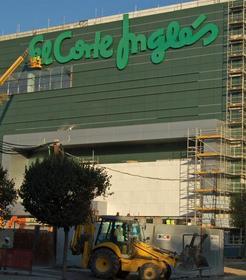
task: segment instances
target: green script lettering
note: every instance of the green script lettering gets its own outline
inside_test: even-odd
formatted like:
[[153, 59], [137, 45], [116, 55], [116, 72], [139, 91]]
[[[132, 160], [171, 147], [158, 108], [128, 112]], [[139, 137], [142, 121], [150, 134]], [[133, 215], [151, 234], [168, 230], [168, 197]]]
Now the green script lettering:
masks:
[[48, 65], [52, 63], [53, 62], [53, 58], [51, 57], [52, 53], [52, 41], [50, 40], [48, 40], [44, 42], [42, 49], [41, 58], [42, 56], [42, 63], [46, 65]]
[[203, 45], [206, 46], [212, 43], [217, 37], [219, 32], [218, 27], [214, 24], [209, 23], [199, 30], [197, 33], [193, 34], [196, 28], [200, 27], [200, 25], [208, 18], [204, 15], [200, 15], [194, 22], [191, 27], [185, 27], [181, 29], [180, 24], [176, 21], [170, 22], [167, 28], [165, 35], [165, 29], [159, 29], [151, 34], [148, 40], [148, 49], [154, 50], [151, 56], [151, 61], [156, 64], [161, 63], [165, 58], [167, 49], [177, 49], [194, 44], [198, 41], [204, 36], [208, 34], [208, 37], [203, 39]]
[[123, 18], [123, 35], [119, 43], [117, 51], [117, 56], [116, 60], [118, 69], [122, 70], [123, 69], [127, 66], [129, 59], [129, 54], [136, 54], [140, 51], [145, 51], [147, 50], [146, 37], [142, 34], [141, 34], [137, 36], [133, 33], [129, 33], [129, 18], [127, 13]]
[[42, 50], [39, 46], [44, 40], [44, 36], [42, 35], [38, 35], [36, 36], [30, 41], [28, 49], [29, 50], [29, 54], [31, 57], [36, 56], [41, 56]]
[[56, 39], [54, 43], [54, 55], [57, 62], [62, 63], [66, 63], [72, 60], [73, 58], [73, 57], [71, 50], [67, 56], [64, 56], [62, 53], [63, 46], [62, 44], [64, 40], [69, 39], [72, 37], [72, 31], [66, 31], [62, 33], [56, 38]]
[[[128, 65], [130, 55], [135, 55], [140, 52], [144, 52], [148, 50], [152, 50], [150, 57], [151, 62], [155, 64], [161, 63], [165, 60], [167, 51], [170, 49], [178, 49], [195, 44], [200, 40], [202, 40], [202, 45], [207, 46], [214, 42], [218, 36], [219, 32], [218, 26], [213, 23], [203, 24], [207, 19], [206, 15], [202, 14], [189, 26], [181, 27], [178, 21], [171, 21], [166, 28], [159, 28], [147, 36], [143, 34], [137, 34], [137, 35], [130, 31], [130, 26], [128, 13], [123, 16], [123, 21], [122, 36], [119, 41], [116, 51], [116, 65], [119, 70], [123, 70]], [[74, 60], [87, 59], [97, 59], [102, 58], [104, 59], [112, 57], [114, 53], [113, 44], [113, 37], [109, 35], [102, 36], [101, 32], [96, 31], [93, 43], [88, 43], [81, 39], [78, 39], [69, 51], [66, 47], [66, 40], [72, 40], [73, 35], [71, 31], [66, 31], [57, 36], [54, 42], [54, 48], [51, 40], [44, 40], [44, 36], [42, 35], [35, 36], [29, 43], [29, 56], [41, 56], [42, 62], [45, 65], [52, 64], [55, 59], [58, 63], [67, 63]]]

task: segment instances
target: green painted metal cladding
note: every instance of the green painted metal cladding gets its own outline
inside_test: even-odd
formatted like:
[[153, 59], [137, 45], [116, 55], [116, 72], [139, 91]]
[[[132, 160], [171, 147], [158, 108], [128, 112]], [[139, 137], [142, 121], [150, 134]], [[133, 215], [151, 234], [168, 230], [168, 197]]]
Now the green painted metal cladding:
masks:
[[166, 57], [166, 52], [170, 49], [178, 49], [192, 45], [202, 39], [202, 46], [207, 46], [214, 42], [217, 38], [219, 33], [219, 27], [214, 23], [206, 23], [207, 15], [203, 14], [199, 15], [190, 26], [181, 27], [180, 22], [176, 20], [172, 21], [167, 25], [166, 29], [162, 28], [158, 28], [147, 36], [142, 33], [135, 34], [134, 32], [131, 32], [129, 21], [129, 15], [126, 13], [123, 17], [122, 28], [122, 35], [115, 50], [113, 47], [114, 38], [109, 35], [102, 36], [101, 31], [97, 31], [93, 42], [89, 43], [79, 38], [66, 54], [63, 53], [63, 45], [68, 40], [74, 39], [72, 30], [61, 32], [55, 39], [53, 43], [52, 40], [45, 40], [45, 35], [37, 35], [31, 40], [28, 47], [30, 57], [41, 57], [43, 65], [49, 65], [56, 61], [62, 64], [79, 60], [83, 58], [89, 59], [110, 58], [115, 54], [117, 68], [122, 71], [129, 64], [129, 56], [138, 54], [138, 53], [147, 51], [147, 49], [153, 51], [150, 56], [152, 63], [157, 64], [162, 63]]
[[[1, 119], [1, 134], [31, 133], [56, 130], [65, 125], [73, 125], [77, 128], [87, 128], [141, 124], [206, 119], [222, 119], [225, 108], [225, 98], [226, 32], [227, 21], [226, 14], [227, 9], [224, 3], [200, 7], [130, 19], [128, 23], [133, 34], [143, 34], [147, 38], [157, 30], [161, 28], [166, 28], [171, 21], [178, 21], [181, 28], [189, 26], [197, 20], [200, 15], [206, 15], [206, 22], [217, 26], [219, 31], [218, 36], [209, 45], [204, 45], [203, 40], [198, 40], [181, 48], [169, 48], [162, 62], [157, 64], [152, 63], [150, 59], [153, 50], [148, 49], [130, 55], [127, 67], [120, 71], [116, 66], [116, 58], [115, 54], [108, 58], [72, 60], [65, 65], [73, 65], [72, 81], [72, 88], [22, 94], [13, 96]], [[61, 52], [67, 53], [80, 38], [89, 43], [94, 41], [96, 32], [100, 32], [101, 36], [111, 35], [113, 39], [112, 48], [116, 50], [122, 37], [123, 27], [123, 18], [121, 21], [101, 24], [78, 28], [72, 30], [73, 38], [64, 41]], [[9, 66], [11, 62], [27, 48], [33, 36], [0, 42], [0, 61], [1, 73]], [[50, 40], [54, 43], [55, 38], [64, 31], [44, 34], [45, 40]], [[51, 64], [44, 67], [48, 68], [60, 65], [55, 61]]]

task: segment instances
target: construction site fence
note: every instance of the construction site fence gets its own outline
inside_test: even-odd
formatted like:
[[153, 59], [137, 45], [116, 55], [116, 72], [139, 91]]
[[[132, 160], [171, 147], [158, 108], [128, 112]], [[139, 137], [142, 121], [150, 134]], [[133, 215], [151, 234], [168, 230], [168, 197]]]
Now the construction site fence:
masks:
[[0, 267], [7, 268], [16, 268], [30, 271], [31, 272], [32, 271], [33, 255], [32, 250], [17, 249], [9, 248], [0, 249]]

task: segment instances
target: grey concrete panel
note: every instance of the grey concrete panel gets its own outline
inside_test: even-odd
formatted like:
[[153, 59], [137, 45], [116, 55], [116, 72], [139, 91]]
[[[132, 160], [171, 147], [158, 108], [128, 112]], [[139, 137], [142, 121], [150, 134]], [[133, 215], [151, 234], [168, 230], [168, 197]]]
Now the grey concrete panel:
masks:
[[3, 139], [4, 141], [16, 144], [35, 145], [39, 145], [51, 142], [58, 138], [62, 144], [71, 146], [76, 145], [101, 144], [114, 143], [134, 142], [157, 141], [162, 141], [180, 138], [186, 138], [187, 136], [188, 129], [193, 129], [197, 128], [202, 129], [215, 129], [220, 123], [217, 119], [206, 120], [200, 120], [179, 122], [161, 123], [138, 125], [111, 127], [87, 129], [78, 129], [70, 130], [69, 127], [66, 131], [62, 130], [49, 132], [45, 132], [10, 135], [5, 135]]
[[[158, 224], [156, 225], [148, 225], [147, 231], [151, 239], [152, 244], [160, 248], [161, 248], [177, 252], [179, 255], [183, 249], [183, 239], [184, 241], [184, 246], [189, 244], [194, 233], [200, 235], [202, 230], [202, 234], [208, 234], [208, 238], [204, 242], [202, 247], [203, 249], [203, 254], [206, 258], [209, 265], [208, 269], [204, 270], [203, 275], [224, 275], [224, 234], [223, 230], [215, 229], [202, 229], [197, 226], [181, 226]], [[175, 270], [175, 274], [182, 274], [185, 276], [186, 272], [188, 275], [192, 274], [196, 275], [199, 271], [194, 268], [189, 270], [188, 272], [178, 266]], [[197, 239], [195, 245], [198, 245], [199, 239]]]

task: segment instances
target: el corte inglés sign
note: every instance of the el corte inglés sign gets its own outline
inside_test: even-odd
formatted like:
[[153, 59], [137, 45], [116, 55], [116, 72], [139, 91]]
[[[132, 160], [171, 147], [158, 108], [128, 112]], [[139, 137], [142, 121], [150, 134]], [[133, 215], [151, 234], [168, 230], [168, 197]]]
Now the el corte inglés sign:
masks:
[[[207, 18], [206, 14], [201, 14], [190, 26], [182, 27], [178, 21], [171, 21], [166, 28], [160, 28], [149, 34], [148, 36], [143, 34], [135, 34], [131, 32], [128, 13], [123, 16], [123, 24], [122, 35], [116, 47], [113, 36], [103, 34], [99, 31], [95, 32], [94, 42], [89, 43], [81, 39], [74, 41], [72, 30], [66, 31], [58, 35], [54, 41], [45, 39], [44, 35], [37, 35], [30, 41], [29, 48], [30, 56], [41, 56], [43, 65], [50, 65], [55, 61], [62, 64], [83, 59], [106, 59], [115, 56], [116, 60], [116, 65], [119, 70], [125, 69], [129, 62], [129, 57], [148, 50], [152, 51], [150, 55], [150, 59], [152, 63], [157, 64], [161, 63], [165, 60], [168, 49], [178, 49], [192, 45], [201, 40], [203, 46], [207, 46], [214, 42], [218, 36], [219, 32], [218, 26], [213, 23], [206, 22]], [[71, 39], [73, 47], [68, 50], [64, 51], [62, 46]]]

